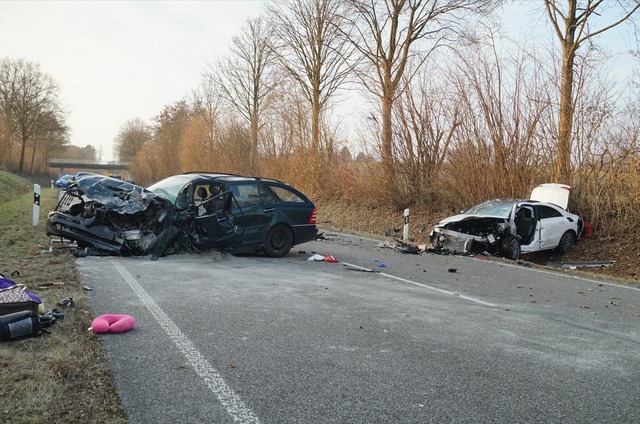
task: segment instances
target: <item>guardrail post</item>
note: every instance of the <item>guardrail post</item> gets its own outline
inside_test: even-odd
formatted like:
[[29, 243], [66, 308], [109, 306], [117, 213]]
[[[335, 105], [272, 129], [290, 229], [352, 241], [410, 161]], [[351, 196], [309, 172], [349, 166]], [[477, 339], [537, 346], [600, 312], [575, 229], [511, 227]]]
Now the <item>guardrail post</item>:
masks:
[[41, 187], [39, 184], [35, 184], [34, 187], [33, 213], [33, 226], [37, 226], [39, 222], [40, 208], [40, 201]]
[[404, 210], [404, 220], [403, 237], [403, 241], [408, 241], [409, 237], [409, 210], [408, 208]]

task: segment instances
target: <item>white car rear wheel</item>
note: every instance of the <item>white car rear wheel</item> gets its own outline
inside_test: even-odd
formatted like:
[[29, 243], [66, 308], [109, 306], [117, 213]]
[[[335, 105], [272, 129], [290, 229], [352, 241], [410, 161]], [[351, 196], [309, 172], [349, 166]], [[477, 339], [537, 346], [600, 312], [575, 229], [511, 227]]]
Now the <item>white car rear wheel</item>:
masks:
[[575, 243], [576, 239], [575, 235], [572, 231], [568, 231], [563, 234], [557, 247], [556, 248], [556, 252], [563, 254], [567, 253]]

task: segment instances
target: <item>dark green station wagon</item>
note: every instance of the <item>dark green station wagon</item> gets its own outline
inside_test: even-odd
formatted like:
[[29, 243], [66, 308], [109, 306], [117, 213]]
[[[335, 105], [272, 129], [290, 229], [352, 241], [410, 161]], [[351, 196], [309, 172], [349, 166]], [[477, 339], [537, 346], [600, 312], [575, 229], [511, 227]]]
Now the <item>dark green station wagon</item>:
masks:
[[81, 176], [66, 189], [55, 211], [51, 213], [47, 222], [47, 233], [76, 241], [79, 247], [92, 249], [99, 253], [122, 255], [152, 255], [152, 259], [168, 254], [184, 251], [210, 249], [228, 250], [234, 253], [250, 253], [260, 251], [271, 257], [283, 257], [295, 245], [314, 240], [317, 234], [315, 205], [304, 194], [283, 182], [271, 179], [216, 173], [194, 172], [167, 177], [145, 189], [127, 182], [95, 174]]

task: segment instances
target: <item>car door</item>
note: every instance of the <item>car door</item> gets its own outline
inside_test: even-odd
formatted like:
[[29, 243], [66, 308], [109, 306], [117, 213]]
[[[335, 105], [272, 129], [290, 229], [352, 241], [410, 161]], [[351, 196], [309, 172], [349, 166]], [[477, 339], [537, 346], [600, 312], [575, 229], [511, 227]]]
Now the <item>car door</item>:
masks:
[[559, 243], [560, 239], [566, 230], [570, 229], [570, 224], [560, 211], [553, 207], [548, 205], [538, 205], [536, 207], [538, 214], [540, 226], [540, 245], [541, 249], [546, 249], [555, 248]]
[[259, 181], [235, 181], [229, 184], [229, 188], [232, 193], [235, 200], [232, 205], [231, 214], [237, 225], [243, 228], [243, 232], [240, 243], [242, 245], [263, 243], [268, 229], [274, 220], [276, 213], [274, 209], [265, 206], [265, 191], [264, 184]]
[[[194, 225], [195, 229], [194, 244], [200, 248], [228, 248], [238, 245], [244, 232], [244, 228], [235, 219], [230, 211], [231, 197], [231, 191], [225, 191], [225, 187], [221, 184], [213, 181], [206, 181], [202, 180], [196, 182], [189, 187], [188, 192], [188, 196], [189, 202], [196, 216]], [[214, 210], [206, 208], [206, 202], [217, 202], [220, 198], [224, 204], [224, 207]], [[208, 194], [211, 195], [212, 187], [215, 187], [220, 194], [202, 199], [202, 188], [206, 189]]]

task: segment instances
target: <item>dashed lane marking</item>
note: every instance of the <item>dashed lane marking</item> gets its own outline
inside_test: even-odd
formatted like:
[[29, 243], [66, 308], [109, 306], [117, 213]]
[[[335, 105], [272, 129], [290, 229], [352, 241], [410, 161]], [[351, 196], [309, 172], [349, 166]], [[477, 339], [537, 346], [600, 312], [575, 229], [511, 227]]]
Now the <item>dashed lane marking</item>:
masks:
[[179, 328], [151, 297], [123, 265], [116, 260], [110, 261], [122, 276], [145, 306], [157, 321], [198, 375], [226, 409], [235, 422], [243, 424], [256, 424], [260, 422], [258, 418], [244, 403], [241, 399], [228, 385], [219, 373], [205, 358]]
[[[457, 293], [437, 288], [426, 284], [413, 281], [400, 277], [395, 276], [390, 274], [380, 272], [375, 274], [389, 278], [397, 280], [405, 283], [432, 290], [441, 293], [457, 297], [469, 301], [491, 307], [498, 307], [499, 305], [490, 303], [479, 299]], [[367, 268], [352, 264], [343, 262], [345, 265], [359, 269], [363, 270], [367, 270], [370, 268]]]

